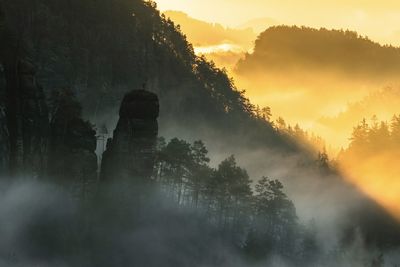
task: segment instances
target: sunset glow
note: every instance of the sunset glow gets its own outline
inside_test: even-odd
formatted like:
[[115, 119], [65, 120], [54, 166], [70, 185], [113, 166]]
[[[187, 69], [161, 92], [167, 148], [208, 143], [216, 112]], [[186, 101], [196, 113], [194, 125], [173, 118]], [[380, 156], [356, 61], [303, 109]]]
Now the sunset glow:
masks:
[[341, 0], [337, 1], [331, 0], [327, 1], [307, 0], [303, 1], [287, 0], [252, 0], [248, 1], [240, 0], [222, 0], [218, 1], [204, 0], [157, 0], [158, 5], [161, 10], [178, 10], [183, 11], [196, 18], [210, 22], [216, 22], [221, 23], [226, 26], [235, 27], [253, 19], [269, 17], [275, 20], [280, 24], [293, 25], [304, 25], [314, 27], [322, 27], [355, 30], [361, 34], [383, 43], [390, 43], [394, 45], [400, 44], [400, 2], [392, 0], [375, 1], [369, 0], [353, 0], [349, 1]]
[[[258, 73], [253, 68], [249, 73], [241, 74], [235, 71], [239, 59], [244, 57], [245, 52], [253, 53], [252, 49], [246, 48], [244, 44], [222, 42], [214, 45], [202, 45], [197, 36], [195, 48], [195, 52], [206, 56], [216, 62], [218, 66], [227, 68], [239, 87], [245, 89], [250, 100], [261, 107], [267, 106], [271, 107], [273, 120], [283, 117], [287, 122], [293, 125], [298, 124], [305, 129], [323, 137], [330, 149], [331, 155], [333, 159], [341, 148], [347, 148], [350, 142], [353, 126], [364, 117], [369, 119], [375, 114], [380, 120], [390, 121], [393, 114], [398, 113], [398, 97], [393, 97], [389, 102], [369, 103], [373, 100], [364, 100], [367, 96], [387, 86], [398, 87], [400, 80], [397, 76], [383, 78], [377, 74], [377, 79], [361, 78], [353, 78], [351, 73], [343, 75], [338, 69], [325, 70], [300, 68], [290, 72], [278, 70], [269, 70]], [[319, 1], [313, 0], [299, 1], [227, 0], [214, 1], [206, 0], [157, 0], [160, 10], [179, 10], [196, 19], [211, 23], [220, 23], [226, 27], [239, 28], [247, 22], [259, 18], [268, 18], [278, 24], [305, 26], [316, 28], [340, 29], [357, 31], [357, 33], [383, 45], [388, 44], [396, 46], [400, 44], [400, 2], [391, 0], [377, 1], [356, 0], [350, 1]], [[400, 170], [389, 154], [380, 154], [361, 162], [344, 162], [341, 168], [348, 180], [387, 209], [396, 217], [400, 219], [400, 183], [399, 185]], [[360, 107], [365, 104], [365, 111], [355, 111], [354, 106]], [[189, 25], [183, 24], [183, 30], [190, 30]], [[377, 97], [371, 99], [381, 99]], [[385, 189], [389, 185], [390, 189]]]
[[198, 54], [208, 54], [212, 53], [229, 52], [229, 51], [236, 52], [243, 52], [241, 47], [237, 45], [226, 43], [217, 45], [209, 46], [200, 46], [194, 47], [195, 53]]

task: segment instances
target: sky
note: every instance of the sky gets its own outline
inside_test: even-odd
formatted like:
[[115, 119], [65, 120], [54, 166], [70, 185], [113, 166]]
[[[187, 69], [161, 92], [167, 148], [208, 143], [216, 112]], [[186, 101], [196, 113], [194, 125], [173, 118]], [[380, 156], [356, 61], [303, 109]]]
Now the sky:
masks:
[[195, 18], [211, 22], [217, 22], [230, 27], [236, 26], [253, 19], [266, 17], [274, 19], [281, 24], [298, 25], [355, 30], [361, 34], [369, 36], [371, 39], [385, 44], [400, 45], [400, 1], [386, 0], [375, 1], [369, 0], [327, 0], [323, 1], [319, 0], [156, 0], [160, 10], [179, 10], [184, 12]]

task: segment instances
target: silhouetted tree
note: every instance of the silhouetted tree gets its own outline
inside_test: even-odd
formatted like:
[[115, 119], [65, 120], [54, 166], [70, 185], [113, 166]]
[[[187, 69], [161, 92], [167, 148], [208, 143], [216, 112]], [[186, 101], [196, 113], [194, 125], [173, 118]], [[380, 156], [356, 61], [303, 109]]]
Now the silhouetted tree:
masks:
[[289, 254], [294, 251], [293, 242], [297, 224], [297, 217], [294, 205], [282, 191], [283, 187], [282, 183], [277, 180], [271, 180], [266, 177], [262, 177], [255, 186], [255, 191], [253, 207], [254, 211], [254, 220], [252, 228], [253, 229], [250, 233], [246, 242], [246, 248], [251, 254], [257, 252], [257, 254], [251, 256], [261, 259], [266, 257], [271, 253]]

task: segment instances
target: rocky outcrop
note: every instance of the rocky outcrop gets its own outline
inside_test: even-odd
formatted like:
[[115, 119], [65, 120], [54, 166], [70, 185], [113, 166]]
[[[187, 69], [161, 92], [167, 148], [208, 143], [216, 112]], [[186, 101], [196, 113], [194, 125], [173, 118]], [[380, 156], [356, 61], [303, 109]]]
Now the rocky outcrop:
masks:
[[71, 90], [63, 90], [55, 93], [52, 97], [52, 106], [48, 155], [48, 179], [62, 184], [71, 189], [73, 193], [80, 197], [85, 196], [93, 192], [97, 179], [97, 157], [95, 153], [96, 147], [96, 133], [92, 126], [89, 122], [82, 120], [81, 107]]
[[159, 113], [159, 103], [157, 95], [148, 91], [142, 90], [135, 90], [125, 95], [120, 108], [119, 115], [120, 117], [112, 139], [108, 139], [107, 148], [103, 155], [101, 170], [101, 181], [111, 181], [115, 180], [120, 181], [144, 182], [149, 181], [152, 174], [155, 157], [155, 149], [158, 132], [158, 124], [157, 120]]

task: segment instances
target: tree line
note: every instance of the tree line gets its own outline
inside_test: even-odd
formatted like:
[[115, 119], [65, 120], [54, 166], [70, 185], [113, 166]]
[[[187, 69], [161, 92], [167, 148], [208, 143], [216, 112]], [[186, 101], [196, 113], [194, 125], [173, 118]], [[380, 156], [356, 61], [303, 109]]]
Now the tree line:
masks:
[[386, 121], [379, 121], [375, 115], [368, 121], [364, 118], [358, 125], [353, 128], [349, 146], [347, 150], [342, 150], [342, 154], [354, 153], [366, 156], [375, 155], [384, 152], [395, 152], [399, 150], [400, 146], [400, 115], [393, 115], [393, 116], [390, 122]]
[[[315, 254], [316, 246], [316, 238], [311, 229], [301, 225], [297, 216], [294, 204], [285, 193], [283, 184], [278, 180], [263, 177], [256, 181], [251, 179], [247, 171], [239, 166], [234, 156], [229, 156], [215, 167], [211, 167], [207, 148], [201, 140], [192, 143], [175, 138], [167, 142], [163, 137], [158, 140], [157, 158], [153, 178], [160, 186], [167, 196], [182, 208], [187, 208], [206, 217], [210, 224], [215, 226], [251, 259], [256, 260], [265, 259], [272, 254], [278, 254], [294, 260], [311, 260], [311, 254]], [[303, 245], [297, 246], [300, 242]]]
[[361, 77], [366, 74], [374, 74], [379, 73], [385, 76], [395, 75], [400, 67], [400, 52], [399, 48], [387, 45], [381, 45], [353, 31], [347, 30], [331, 30], [324, 28], [317, 29], [308, 27], [288, 26], [274, 26], [261, 33], [255, 42], [254, 52], [238, 62], [236, 69], [240, 74], [250, 74], [256, 72], [278, 71], [283, 69], [286, 71], [295, 71], [304, 68], [316, 70], [335, 70], [343, 74], [347, 74], [351, 73], [352, 77]]

